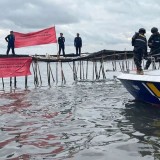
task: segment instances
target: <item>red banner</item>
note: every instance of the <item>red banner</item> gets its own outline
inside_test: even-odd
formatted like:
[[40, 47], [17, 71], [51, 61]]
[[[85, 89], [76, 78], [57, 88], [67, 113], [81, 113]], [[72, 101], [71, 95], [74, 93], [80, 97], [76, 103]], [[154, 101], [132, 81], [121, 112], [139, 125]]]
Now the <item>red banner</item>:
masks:
[[22, 33], [14, 32], [15, 38], [15, 48], [25, 47], [27, 46], [31, 46], [45, 44], [53, 43], [57, 43], [56, 34], [55, 27], [50, 27], [52, 28], [48, 28], [37, 32], [27, 33], [26, 34]]
[[32, 61], [32, 58], [31, 57], [27, 57], [23, 58], [22, 57], [18, 58], [0, 58], [0, 78], [5, 77], [9, 77], [24, 76], [31, 75], [30, 69], [30, 65]]

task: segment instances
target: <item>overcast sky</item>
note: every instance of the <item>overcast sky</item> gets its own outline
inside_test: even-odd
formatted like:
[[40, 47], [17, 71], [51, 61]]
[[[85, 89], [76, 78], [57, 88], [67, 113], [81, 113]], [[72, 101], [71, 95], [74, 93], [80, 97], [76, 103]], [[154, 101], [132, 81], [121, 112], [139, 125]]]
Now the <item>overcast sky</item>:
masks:
[[[146, 37], [149, 38], [150, 34], [150, 29], [155, 26], [159, 28], [160, 18], [160, 0], [0, 0], [0, 42], [1, 54], [5, 54], [6, 50], [7, 44], [4, 40], [5, 36], [9, 33], [10, 30], [25, 33], [36, 31], [56, 25], [57, 37], [58, 37], [60, 32], [63, 32], [66, 39], [66, 53], [71, 53], [75, 52], [73, 41], [76, 34], [78, 32], [82, 38], [83, 44], [82, 52], [92, 52], [101, 50], [105, 49], [120, 50], [131, 50], [132, 48], [130, 41], [133, 35], [139, 28], [144, 27], [147, 31]], [[57, 50], [57, 44], [51, 44], [49, 45], [45, 45], [33, 47], [29, 47], [16, 49], [16, 53], [27, 54], [37, 53], [38, 54], [43, 54], [47, 53], [52, 54], [56, 54]]]

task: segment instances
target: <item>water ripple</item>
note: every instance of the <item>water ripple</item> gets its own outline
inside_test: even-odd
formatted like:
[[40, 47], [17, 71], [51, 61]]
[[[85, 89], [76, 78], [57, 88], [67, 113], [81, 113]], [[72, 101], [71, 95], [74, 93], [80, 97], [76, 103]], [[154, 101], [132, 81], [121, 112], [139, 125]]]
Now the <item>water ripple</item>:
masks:
[[137, 102], [132, 102], [129, 100], [133, 99], [120, 84], [109, 81], [108, 83], [92, 83], [92, 85], [86, 83], [75, 84], [68, 86], [58, 86], [50, 89], [46, 88], [34, 89], [34, 90], [11, 94], [2, 94], [0, 109], [0, 159], [18, 160], [19, 159], [30, 160], [49, 159], [62, 160], [66, 159], [73, 160], [92, 160], [96, 159], [103, 160], [109, 159], [118, 160], [120, 156], [124, 159], [134, 160], [145, 159], [143, 160], [153, 159], [153, 155], [158, 158], [160, 149], [159, 139], [159, 131], [160, 123], [159, 114], [160, 110]]

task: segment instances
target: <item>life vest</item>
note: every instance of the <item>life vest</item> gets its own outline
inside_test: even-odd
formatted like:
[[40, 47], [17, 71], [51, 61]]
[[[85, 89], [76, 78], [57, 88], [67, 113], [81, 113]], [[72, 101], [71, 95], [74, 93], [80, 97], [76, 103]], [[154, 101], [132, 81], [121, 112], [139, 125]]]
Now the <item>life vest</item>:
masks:
[[132, 45], [136, 48], [141, 48], [146, 49], [147, 47], [147, 40], [145, 36], [146, 35], [144, 35], [137, 33], [132, 37]]

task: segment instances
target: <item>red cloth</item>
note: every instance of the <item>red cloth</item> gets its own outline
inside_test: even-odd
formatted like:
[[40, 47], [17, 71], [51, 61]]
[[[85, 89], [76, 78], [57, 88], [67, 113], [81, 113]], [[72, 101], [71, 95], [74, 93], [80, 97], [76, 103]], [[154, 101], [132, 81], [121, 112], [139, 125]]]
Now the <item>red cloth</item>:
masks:
[[27, 46], [31, 46], [45, 44], [53, 43], [57, 43], [56, 34], [55, 27], [50, 27], [52, 28], [48, 28], [40, 31], [23, 34], [25, 33], [22, 33], [14, 32], [15, 38], [15, 48], [25, 47]]
[[27, 57], [23, 58], [22, 57], [18, 58], [0, 58], [0, 78], [5, 77], [9, 77], [24, 76], [31, 75], [30, 69], [30, 65], [32, 61], [32, 58], [31, 57]]

